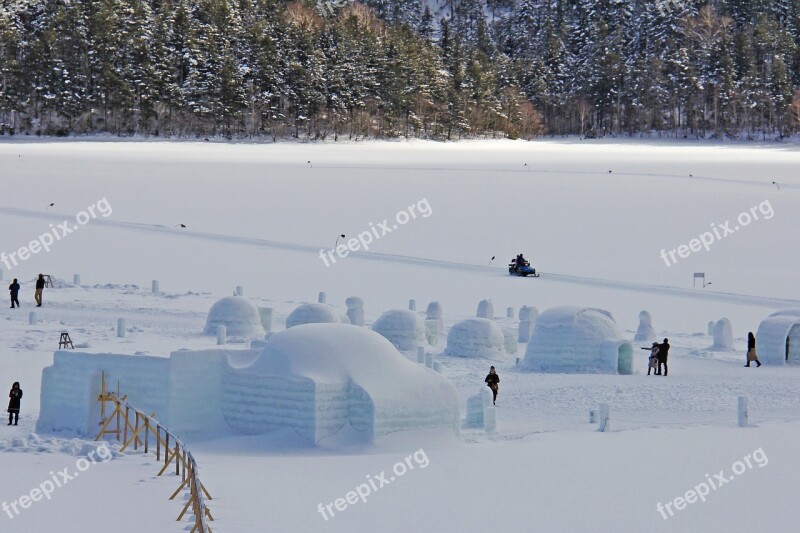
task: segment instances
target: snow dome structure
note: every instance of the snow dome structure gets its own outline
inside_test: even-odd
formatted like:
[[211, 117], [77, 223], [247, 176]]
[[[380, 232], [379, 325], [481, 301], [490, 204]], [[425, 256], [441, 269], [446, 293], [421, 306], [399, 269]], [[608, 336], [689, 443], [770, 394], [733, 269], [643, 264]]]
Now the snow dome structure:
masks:
[[565, 306], [548, 309], [539, 316], [527, 347], [524, 360], [519, 365], [524, 369], [542, 372], [573, 373], [606, 373], [633, 374], [633, 356], [631, 343], [623, 338], [611, 314], [602, 309]]
[[286, 320], [286, 329], [301, 325], [313, 323], [340, 323], [341, 319], [329, 305], [318, 303], [307, 303], [299, 306], [290, 313]]
[[455, 387], [438, 373], [409, 361], [385, 338], [368, 329], [338, 324], [309, 324], [274, 334], [256, 360], [248, 367], [230, 370], [224, 379], [222, 401], [224, 415], [230, 426], [243, 433], [254, 434], [291, 429], [310, 442], [317, 443], [344, 430], [353, 431], [357, 440], [367, 441], [396, 431], [427, 428], [448, 428], [457, 433], [460, 425], [459, 403]]
[[445, 354], [461, 357], [482, 358], [496, 358], [506, 354], [504, 333], [494, 321], [486, 318], [469, 318], [454, 324], [448, 333]]
[[261, 322], [261, 317], [257, 306], [247, 299], [241, 296], [229, 296], [219, 300], [210, 308], [203, 334], [208, 335], [217, 335], [217, 326], [224, 325], [228, 336], [259, 338], [264, 336], [265, 332]]
[[415, 352], [419, 346], [428, 347], [425, 324], [422, 318], [414, 312], [407, 310], [389, 310], [382, 314], [373, 324], [372, 330], [389, 340], [398, 350]]
[[773, 365], [800, 365], [800, 309], [789, 309], [772, 313], [760, 323], [756, 335], [756, 350], [761, 362]]

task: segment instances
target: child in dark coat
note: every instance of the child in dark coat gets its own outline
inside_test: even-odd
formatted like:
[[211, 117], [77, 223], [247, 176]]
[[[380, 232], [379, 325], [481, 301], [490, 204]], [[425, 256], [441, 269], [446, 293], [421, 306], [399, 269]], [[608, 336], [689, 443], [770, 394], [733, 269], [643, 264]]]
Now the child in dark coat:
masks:
[[498, 374], [497, 374], [494, 366], [491, 366], [489, 374], [486, 376], [485, 381], [488, 387], [489, 386], [493, 393], [493, 405], [496, 404], [496, 400], [498, 392], [500, 379]]
[[10, 284], [8, 288], [10, 293], [11, 308], [20, 307], [18, 296], [20, 290], [20, 286], [17, 279], [14, 277], [12, 284]]

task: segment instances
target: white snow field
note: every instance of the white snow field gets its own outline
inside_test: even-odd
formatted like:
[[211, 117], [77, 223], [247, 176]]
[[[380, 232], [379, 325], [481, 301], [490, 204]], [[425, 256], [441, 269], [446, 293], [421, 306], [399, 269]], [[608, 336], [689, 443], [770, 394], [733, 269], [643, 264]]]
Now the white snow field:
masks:
[[[213, 393], [243, 402], [226, 408], [246, 418], [250, 409], [231, 376], [214, 376], [214, 365], [187, 369], [183, 410], [193, 431], [185, 435], [210, 494], [214, 533], [288, 532], [623, 532], [795, 532], [800, 513], [793, 501], [800, 461], [800, 365], [795, 344], [799, 306], [800, 151], [796, 145], [666, 142], [551, 140], [531, 143], [510, 141], [239, 144], [181, 142], [49, 141], [17, 139], [0, 141], [0, 266], [3, 284], [19, 278], [21, 309], [0, 306], [0, 386], [19, 381], [24, 391], [19, 426], [0, 425], [0, 532], [189, 532], [190, 520], [176, 521], [184, 496], [167, 500], [179, 483], [174, 476], [158, 476], [156, 457], [127, 450], [106, 462], [88, 463], [89, 440], [69, 430], [67, 405], [61, 431], [34, 433], [41, 406], [49, 401], [42, 370], [53, 365], [60, 332], [68, 330], [78, 352], [141, 356], [166, 357], [183, 349], [239, 351], [245, 369], [266, 342], [249, 343], [249, 333], [260, 335], [257, 311], [271, 307], [273, 339], [293, 345], [256, 367], [277, 384], [253, 389], [261, 398], [285, 389], [288, 401], [300, 401], [283, 379], [293, 372], [319, 380], [366, 379], [375, 397], [392, 395], [408, 373], [371, 364], [355, 369], [366, 353], [351, 353], [368, 342], [346, 340], [324, 371], [291, 340], [304, 331], [363, 327], [336, 323], [285, 329], [289, 314], [326, 291], [331, 322], [348, 314], [346, 300], [352, 296], [350, 317], [364, 317], [364, 335], [385, 311], [408, 309], [411, 298], [423, 325], [429, 302], [440, 302], [443, 328], [428, 348], [442, 375], [419, 378], [416, 404], [447, 403], [447, 392], [429, 390], [445, 379], [455, 387], [463, 420], [467, 399], [482, 390], [490, 364], [501, 376], [494, 433], [467, 427], [396, 431], [365, 442], [361, 431], [349, 426], [313, 445], [293, 430], [301, 421], [288, 418], [284, 429], [254, 436], [231, 431], [215, 410], [195, 399]], [[452, 325], [474, 317], [477, 304], [491, 298], [497, 327], [516, 336], [520, 307], [598, 309], [611, 313], [622, 342], [631, 342], [634, 373], [555, 373], [524, 369], [525, 343], [514, 354], [494, 348], [471, 358], [443, 354]], [[634, 341], [643, 309], [650, 313], [656, 340], [670, 338], [669, 376], [646, 376], [649, 342]], [[506, 262], [522, 251], [541, 275], [535, 279], [508, 276]], [[748, 331], [764, 336], [757, 346], [768, 351], [760, 368], [744, 368]], [[729, 319], [734, 347], [718, 349], [707, 325]], [[236, 305], [209, 318], [210, 307], [239, 288], [254, 306]], [[33, 280], [39, 272], [52, 275], [57, 287], [45, 289], [43, 308], [33, 307]], [[601, 402], [610, 405], [610, 431], [600, 432], [588, 416]], [[215, 319], [228, 326], [247, 325], [247, 331], [228, 332], [228, 345], [217, 346]], [[737, 397], [749, 399], [749, 427], [737, 427]], [[160, 397], [152, 383], [129, 383], [127, 388]], [[66, 390], [87, 386], [76, 376], [58, 384]], [[72, 478], [50, 492], [47, 482], [63, 473]], [[781, 357], [781, 341], [790, 336], [789, 365]], [[400, 335], [421, 342], [417, 324]], [[412, 350], [396, 367], [418, 364]], [[119, 318], [125, 319], [123, 338], [116, 335]]]

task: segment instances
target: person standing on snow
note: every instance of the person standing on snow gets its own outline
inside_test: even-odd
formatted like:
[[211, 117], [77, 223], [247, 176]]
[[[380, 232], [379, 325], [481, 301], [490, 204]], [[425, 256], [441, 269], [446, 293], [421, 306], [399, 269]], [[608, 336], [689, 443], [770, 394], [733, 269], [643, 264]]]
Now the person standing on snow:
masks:
[[748, 334], [748, 344], [747, 361], [745, 367], [750, 367], [750, 364], [753, 360], [757, 365], [759, 368], [761, 365], [756, 352], [756, 345], [754, 333], [750, 332]]
[[36, 281], [35, 290], [35, 300], [37, 304], [37, 308], [42, 306], [42, 294], [45, 284], [45, 280], [42, 273], [40, 273]]
[[10, 399], [8, 408], [9, 418], [8, 425], [12, 425], [12, 418], [15, 426], [17, 425], [19, 416], [21, 399], [23, 395], [23, 392], [20, 386], [19, 382], [14, 382], [11, 390], [9, 396]]
[[648, 371], [647, 375], [651, 375], [651, 370], [655, 371], [656, 374], [658, 374], [658, 360], [659, 346], [660, 346], [657, 342], [653, 342], [651, 348], [645, 347], [640, 348], [643, 350], [650, 350], [650, 354], [648, 362]]
[[489, 374], [486, 376], [485, 381], [487, 385], [492, 390], [493, 394], [493, 405], [496, 404], [496, 400], [498, 392], [500, 379], [498, 374], [497, 374], [494, 366], [491, 366], [490, 369]]
[[18, 294], [20, 289], [20, 286], [17, 279], [14, 277], [12, 284], [9, 285], [10, 296], [11, 302], [11, 309], [15, 308], [15, 303], [18, 308], [20, 305], [18, 298]]
[[668, 376], [668, 353], [670, 346], [666, 337], [663, 342], [663, 343], [659, 345], [658, 356], [658, 371], [655, 373], [662, 376], [661, 367], [663, 363], [663, 376]]

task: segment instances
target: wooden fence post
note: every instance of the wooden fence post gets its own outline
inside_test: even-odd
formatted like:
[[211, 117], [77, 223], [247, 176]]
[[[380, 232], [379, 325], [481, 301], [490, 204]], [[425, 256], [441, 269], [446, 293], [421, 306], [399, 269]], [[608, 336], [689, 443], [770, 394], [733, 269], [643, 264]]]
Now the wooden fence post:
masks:
[[128, 429], [129, 423], [128, 425], [129, 415], [129, 408], [127, 405], [125, 408], [125, 423], [123, 432], [124, 430], [123, 442], [127, 442]]

